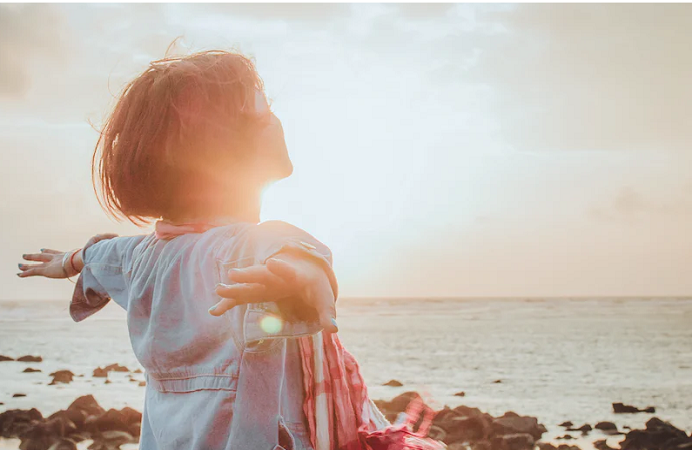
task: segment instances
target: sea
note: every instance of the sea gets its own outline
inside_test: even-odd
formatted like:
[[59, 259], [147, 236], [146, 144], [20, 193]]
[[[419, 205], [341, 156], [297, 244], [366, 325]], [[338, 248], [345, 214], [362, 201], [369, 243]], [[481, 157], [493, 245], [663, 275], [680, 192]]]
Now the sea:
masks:
[[[497, 417], [507, 411], [534, 416], [549, 429], [543, 440], [591, 449], [593, 441], [607, 437], [596, 430], [585, 436], [571, 432], [576, 440], [564, 441], [555, 439], [565, 434], [562, 422], [571, 421], [577, 426], [610, 420], [621, 427], [640, 428], [654, 415], [692, 433], [692, 298], [505, 298], [501, 299], [437, 298], [390, 298], [344, 299], [338, 300], [338, 321], [343, 344], [358, 359], [372, 399], [390, 399], [406, 391], [418, 391], [433, 408], [462, 405], [477, 407]], [[0, 362], [0, 410], [36, 407], [46, 416], [69, 405], [76, 397], [91, 393], [105, 409], [129, 406], [142, 411], [144, 387], [138, 386], [144, 375], [110, 372], [109, 385], [91, 375], [95, 367], [118, 363], [132, 370], [141, 368], [130, 347], [125, 313], [114, 303], [79, 324], [70, 320], [66, 301], [0, 301], [0, 354], [16, 358], [23, 355], [41, 355], [43, 363]], [[613, 414], [612, 402], [657, 408], [655, 414]], [[49, 385], [51, 372], [67, 368], [78, 375], [71, 384]], [[18, 441], [0, 439], [0, 449], [18, 449]], [[382, 386], [392, 378], [403, 383], [401, 387]], [[607, 442], [615, 447], [622, 436], [611, 436]], [[22, 373], [26, 367], [41, 369], [35, 373]], [[12, 397], [19, 392], [26, 397]]]

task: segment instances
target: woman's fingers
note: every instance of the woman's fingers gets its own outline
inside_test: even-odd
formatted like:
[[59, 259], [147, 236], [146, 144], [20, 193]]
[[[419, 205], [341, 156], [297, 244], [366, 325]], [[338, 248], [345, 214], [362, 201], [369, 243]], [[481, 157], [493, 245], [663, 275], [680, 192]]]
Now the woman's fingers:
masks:
[[320, 296], [317, 302], [313, 304], [318, 313], [320, 325], [324, 327], [326, 332], [335, 333], [339, 330], [336, 321], [336, 313], [335, 302], [332, 296]]
[[231, 298], [245, 302], [262, 301], [267, 295], [267, 287], [261, 284], [249, 283], [245, 283], [243, 284], [235, 284], [231, 285], [221, 284], [217, 285], [216, 292], [219, 296], [226, 298]]
[[295, 283], [297, 278], [297, 273], [294, 266], [287, 262], [279, 259], [271, 258], [266, 261], [266, 266], [269, 272], [279, 277], [289, 284]]
[[236, 283], [251, 283], [262, 284], [269, 286], [282, 283], [282, 280], [268, 270], [267, 266], [261, 265], [257, 265], [239, 269], [231, 269], [228, 273], [230, 280]]
[[17, 274], [20, 278], [24, 278], [34, 276], [38, 276], [42, 275], [43, 267], [41, 266], [35, 266], [35, 267], [25, 270], [24, 271]]
[[18, 266], [19, 269], [23, 271], [24, 271], [36, 268], [42, 267], [45, 265], [43, 264], [25, 264], [19, 263]]
[[237, 284], [231, 285], [219, 284], [216, 288], [216, 293], [220, 296], [225, 298], [221, 301], [208, 310], [211, 314], [217, 316], [240, 304], [254, 303], [273, 300], [268, 295], [267, 288], [263, 285], [250, 283], [248, 284]]
[[219, 316], [234, 307], [243, 304], [265, 301], [266, 297], [266, 289], [263, 285], [253, 284], [245, 284], [227, 285], [219, 284], [216, 289], [216, 293], [220, 296], [225, 298], [209, 309], [209, 313], [215, 316]]
[[229, 310], [238, 305], [235, 299], [225, 298], [214, 305], [208, 310], [211, 315], [215, 316], [219, 316]]
[[57, 254], [64, 253], [57, 250], [49, 249], [41, 249], [42, 254], [43, 253], [53, 254]]
[[47, 262], [52, 260], [54, 256], [53, 254], [47, 253], [38, 253], [36, 254], [24, 254], [23, 257], [26, 260], [30, 261], [34, 261]]

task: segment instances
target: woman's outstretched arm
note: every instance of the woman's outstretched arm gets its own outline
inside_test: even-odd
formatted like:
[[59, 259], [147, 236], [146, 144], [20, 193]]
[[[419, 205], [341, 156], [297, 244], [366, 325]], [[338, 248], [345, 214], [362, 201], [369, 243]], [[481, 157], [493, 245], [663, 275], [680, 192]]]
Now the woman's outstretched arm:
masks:
[[[19, 263], [18, 267], [21, 271], [17, 275], [22, 278], [36, 276], [40, 276], [57, 279], [68, 278], [76, 275], [80, 273], [84, 266], [83, 253], [82, 249], [75, 251], [65, 252], [49, 249], [41, 249], [40, 253], [28, 254], [23, 255], [23, 260], [36, 262], [36, 264]], [[117, 237], [117, 234], [99, 234], [91, 238], [87, 243], [85, 248], [100, 241]]]

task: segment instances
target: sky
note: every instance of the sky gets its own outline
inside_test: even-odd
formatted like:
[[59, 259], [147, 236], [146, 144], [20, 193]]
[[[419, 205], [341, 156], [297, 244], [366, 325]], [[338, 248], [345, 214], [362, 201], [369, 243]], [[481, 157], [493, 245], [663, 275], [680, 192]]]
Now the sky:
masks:
[[261, 220], [281, 219], [304, 229], [332, 248], [341, 296], [470, 297], [682, 296], [692, 294], [692, 46], [692, 5], [678, 4], [506, 4], [47, 4], [0, 5], [0, 258], [0, 299], [66, 299], [74, 286], [67, 281], [15, 277], [21, 255], [43, 247], [66, 250], [82, 246], [95, 233], [112, 232], [127, 235], [152, 232], [110, 220], [99, 207], [91, 183], [90, 162], [100, 126], [124, 85], [162, 56], [178, 36], [177, 53], [213, 49], [238, 50], [255, 60], [274, 110], [282, 121], [295, 173], [265, 191]]

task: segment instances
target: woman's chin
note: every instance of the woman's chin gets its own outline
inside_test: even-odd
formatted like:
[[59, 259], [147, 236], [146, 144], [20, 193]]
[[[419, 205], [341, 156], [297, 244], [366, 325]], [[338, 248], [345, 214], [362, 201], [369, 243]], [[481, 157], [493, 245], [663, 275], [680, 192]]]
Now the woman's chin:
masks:
[[294, 168], [292, 163], [289, 159], [286, 165], [285, 170], [280, 179], [286, 178], [292, 175]]

